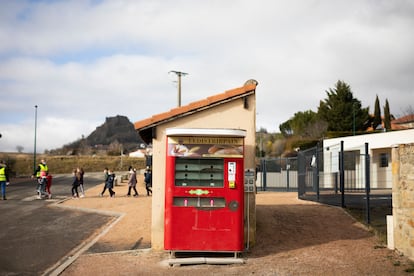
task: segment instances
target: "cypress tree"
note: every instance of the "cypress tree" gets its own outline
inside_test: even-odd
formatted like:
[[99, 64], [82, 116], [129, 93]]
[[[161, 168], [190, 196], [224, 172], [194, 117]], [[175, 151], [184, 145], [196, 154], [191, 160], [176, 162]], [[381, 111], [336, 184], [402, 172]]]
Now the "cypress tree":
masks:
[[391, 129], [391, 116], [389, 106], [389, 104], [387, 98], [385, 103], [384, 110], [384, 126], [385, 130], [390, 131]]
[[381, 126], [382, 121], [381, 117], [380, 102], [379, 104], [378, 94], [376, 97], [374, 111], [374, 115], [373, 124], [372, 126], [375, 131], [380, 124]]

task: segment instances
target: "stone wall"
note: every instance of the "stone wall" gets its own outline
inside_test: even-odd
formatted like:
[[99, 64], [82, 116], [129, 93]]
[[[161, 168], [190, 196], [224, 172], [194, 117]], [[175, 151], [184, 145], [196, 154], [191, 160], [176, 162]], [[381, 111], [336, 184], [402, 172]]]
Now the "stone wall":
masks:
[[392, 164], [393, 186], [392, 190], [393, 212], [394, 248], [412, 260], [414, 260], [414, 144], [404, 144], [394, 148], [392, 152]]

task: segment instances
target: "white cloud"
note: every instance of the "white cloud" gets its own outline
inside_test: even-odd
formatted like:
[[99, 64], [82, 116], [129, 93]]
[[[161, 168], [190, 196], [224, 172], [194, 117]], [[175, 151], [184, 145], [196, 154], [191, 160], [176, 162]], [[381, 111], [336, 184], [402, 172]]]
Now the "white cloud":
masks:
[[50, 149], [69, 142], [66, 138], [75, 139], [104, 122], [106, 116], [125, 115], [133, 122], [173, 108], [177, 103], [176, 75], [167, 73], [172, 70], [182, 71], [190, 74], [182, 78], [182, 103], [186, 104], [242, 85], [247, 79], [254, 78], [260, 83], [257, 89], [257, 127], [264, 127], [271, 131], [278, 131], [278, 126], [299, 111], [316, 110], [320, 100], [326, 97], [325, 91], [333, 86], [340, 79], [350, 84], [355, 96], [366, 106], [373, 106], [377, 94], [382, 106], [388, 98], [392, 113], [400, 113], [409, 106], [413, 106], [412, 94], [414, 66], [412, 50], [414, 46], [414, 3], [407, 1], [290, 1], [199, 1], [180, 0], [176, 1], [63, 1], [32, 2], [10, 1], [3, 4], [0, 13], [0, 93], [7, 96], [0, 101], [0, 112], [6, 120], [0, 123], [0, 150], [14, 150], [17, 143], [30, 148], [34, 105], [39, 105], [39, 122], [60, 130], [58, 134], [53, 132], [43, 137], [47, 141], [40, 149]]
[[[58, 118], [48, 117], [39, 117], [35, 128], [35, 116], [33, 116], [33, 121], [28, 121], [22, 122], [18, 125], [14, 124], [1, 124], [2, 132], [2, 137], [0, 141], [2, 150], [7, 152], [16, 151], [17, 146], [23, 146], [23, 152], [30, 153], [34, 153], [35, 139], [36, 139], [36, 152], [38, 153], [42, 153], [47, 149], [54, 149], [75, 141], [79, 139], [84, 135], [86, 136], [92, 132], [102, 122], [98, 121], [93, 122]], [[35, 137], [35, 130], [36, 132], [36, 138]]]

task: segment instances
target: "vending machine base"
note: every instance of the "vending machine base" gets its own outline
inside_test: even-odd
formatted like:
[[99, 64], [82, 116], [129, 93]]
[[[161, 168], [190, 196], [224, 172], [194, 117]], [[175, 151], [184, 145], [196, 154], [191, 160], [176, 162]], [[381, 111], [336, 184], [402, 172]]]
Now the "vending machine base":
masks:
[[167, 264], [172, 267], [173, 266], [187, 265], [210, 264], [218, 265], [241, 264], [245, 264], [245, 259], [241, 257], [241, 252], [190, 252], [174, 251], [170, 251], [170, 257], [167, 261]]

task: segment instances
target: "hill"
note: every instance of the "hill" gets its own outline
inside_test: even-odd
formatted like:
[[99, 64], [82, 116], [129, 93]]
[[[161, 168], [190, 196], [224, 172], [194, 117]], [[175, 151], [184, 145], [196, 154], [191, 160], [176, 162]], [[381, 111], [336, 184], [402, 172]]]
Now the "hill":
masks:
[[137, 149], [144, 143], [132, 124], [126, 116], [118, 115], [114, 117], [107, 117], [104, 123], [96, 128], [90, 135], [85, 138], [83, 137], [76, 141], [63, 146], [62, 148], [50, 151], [50, 154], [79, 155], [77, 154], [101, 154], [118, 155], [121, 153], [127, 153]]
[[86, 139], [87, 143], [92, 146], [99, 145], [109, 145], [114, 142], [118, 142], [124, 146], [124, 149], [134, 149], [138, 147], [143, 142], [134, 127], [127, 117], [119, 115], [115, 117], [107, 117], [104, 124], [96, 128]]

